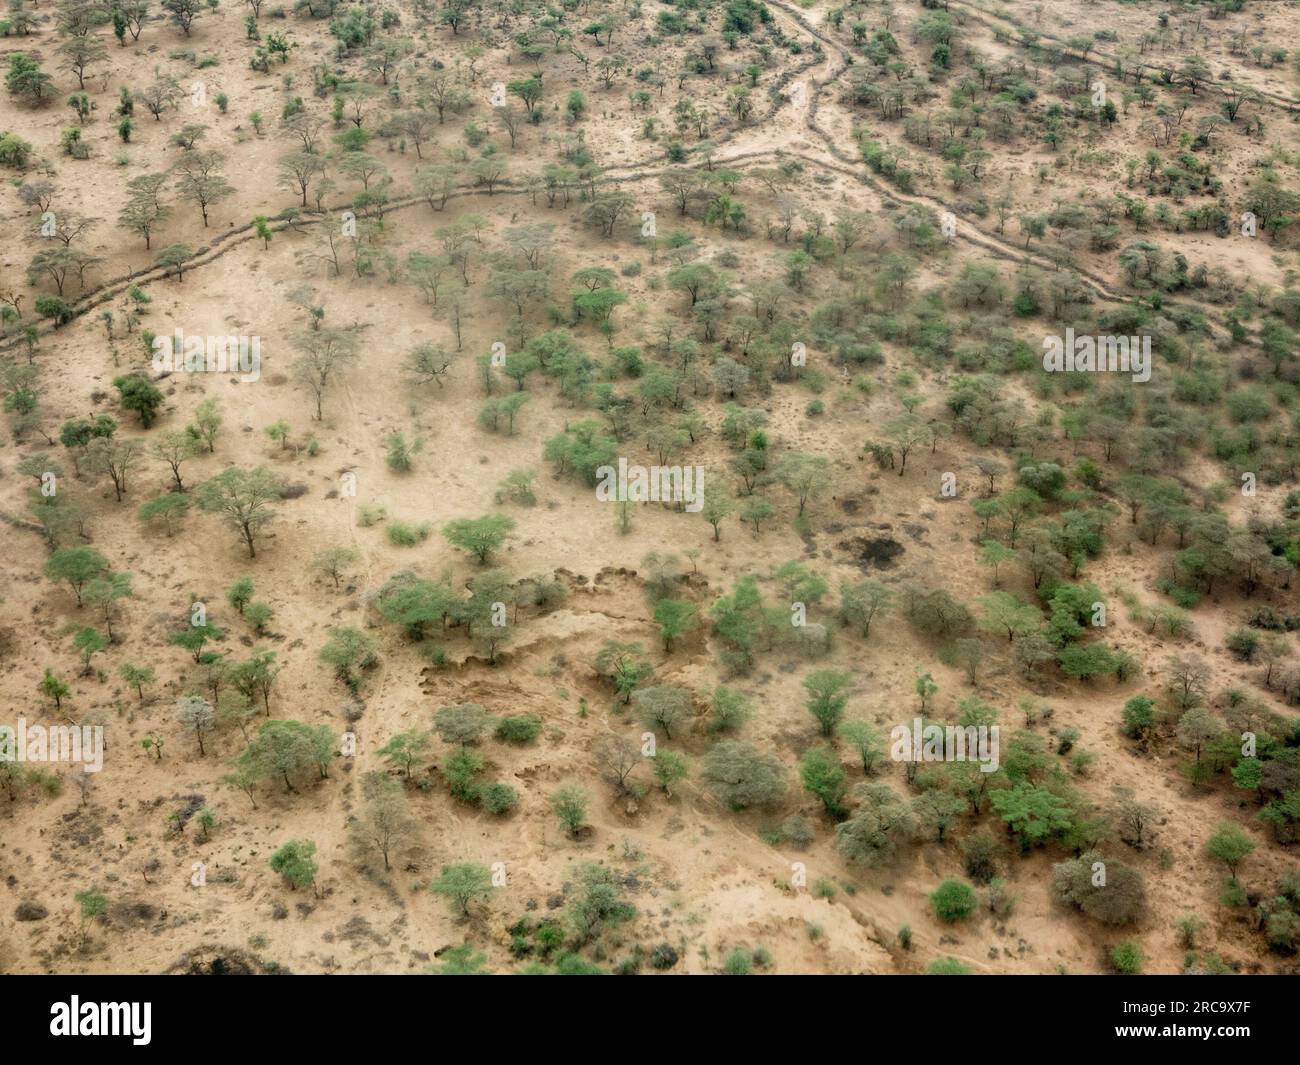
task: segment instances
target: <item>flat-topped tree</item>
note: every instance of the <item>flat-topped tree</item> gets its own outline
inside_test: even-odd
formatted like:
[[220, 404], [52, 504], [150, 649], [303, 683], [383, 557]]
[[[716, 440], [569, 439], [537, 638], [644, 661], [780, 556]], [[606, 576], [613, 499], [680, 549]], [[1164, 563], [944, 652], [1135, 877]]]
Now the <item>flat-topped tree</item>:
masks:
[[394, 735], [385, 746], [379, 749], [378, 754], [392, 766], [400, 770], [408, 783], [412, 778], [412, 771], [416, 764], [424, 761], [432, 750], [432, 738], [429, 732], [417, 729], [412, 729]]
[[53, 236], [61, 242], [65, 248], [70, 247], [72, 243], [84, 237], [103, 220], [71, 211], [59, 211], [57, 215]]
[[180, 198], [194, 202], [200, 209], [205, 229], [209, 223], [209, 207], [236, 192], [219, 171], [225, 157], [221, 152], [193, 150], [188, 152], [174, 165], [178, 178], [175, 188]]
[[92, 671], [92, 659], [94, 655], [106, 649], [109, 645], [108, 638], [92, 627], [87, 626], [76, 632], [73, 641], [73, 647], [80, 654], [83, 666], [82, 675], [89, 675]]
[[877, 580], [868, 578], [857, 582], [842, 581], [840, 587], [840, 603], [838, 614], [840, 621], [859, 630], [863, 637], [869, 636], [871, 623], [876, 617], [889, 609], [893, 599], [892, 591]]
[[137, 92], [136, 97], [154, 117], [156, 121], [160, 121], [162, 112], [177, 106], [181, 93], [180, 85], [176, 78], [171, 76], [164, 76], [157, 79], [144, 89]]
[[424, 639], [428, 626], [438, 623], [442, 628], [460, 603], [460, 598], [447, 583], [420, 579], [408, 570], [394, 575], [381, 587], [375, 598], [375, 605], [383, 619], [402, 625], [411, 640]]
[[282, 501], [282, 486], [278, 477], [265, 467], [246, 469], [232, 467], [199, 485], [195, 491], [195, 496], [201, 510], [217, 515], [238, 531], [248, 549], [249, 557], [256, 557], [256, 540], [265, 528], [275, 518], [277, 505]]
[[51, 209], [56, 190], [54, 183], [49, 181], [25, 181], [18, 189], [19, 197], [23, 204], [34, 207], [42, 214]]
[[172, 20], [183, 32], [187, 38], [191, 35], [192, 24], [205, 7], [203, 0], [162, 0], [162, 7], [170, 16]]
[[445, 538], [453, 545], [474, 554], [480, 564], [486, 564], [491, 553], [499, 548], [510, 531], [514, 530], [516, 523], [514, 519], [505, 515], [488, 515], [477, 519], [458, 519], [448, 523], [443, 530]]
[[140, 666], [130, 663], [123, 663], [118, 670], [119, 675], [124, 682], [136, 690], [139, 701], [144, 703], [144, 687], [154, 683], [156, 679], [156, 673], [152, 667]]
[[189, 245], [177, 243], [169, 246], [161, 250], [155, 260], [156, 264], [164, 269], [166, 273], [175, 275], [178, 282], [183, 281], [185, 265], [194, 255], [193, 249]]
[[281, 185], [301, 195], [301, 205], [305, 208], [308, 204], [308, 193], [312, 182], [325, 173], [325, 163], [324, 158], [307, 150], [299, 152], [292, 152], [280, 157], [278, 164], [279, 168]]
[[336, 756], [338, 737], [327, 725], [309, 726], [301, 722], [288, 720], [271, 720], [263, 724], [257, 735], [232, 764], [236, 771], [229, 780], [250, 794], [252, 786], [264, 779], [279, 778], [285, 785], [286, 792], [294, 792], [293, 775], [315, 768], [321, 779], [326, 779], [328, 763]]
[[203, 661], [205, 653], [204, 648], [208, 642], [224, 638], [225, 632], [219, 628], [206, 623], [202, 624], [188, 624], [168, 636], [168, 643], [185, 649], [190, 652], [196, 665]]
[[449, 371], [456, 357], [456, 353], [448, 351], [440, 345], [427, 342], [418, 345], [408, 353], [404, 366], [412, 379], [420, 383], [436, 382], [441, 390], [443, 386], [443, 378]]
[[474, 863], [463, 863], [443, 867], [440, 877], [430, 883], [430, 891], [448, 898], [454, 912], [462, 916], [468, 916], [470, 903], [476, 898], [489, 898], [494, 888], [491, 872], [488, 867]]
[[79, 607], [83, 604], [82, 590], [90, 581], [100, 577], [109, 570], [109, 563], [106, 557], [93, 548], [83, 546], [58, 549], [46, 564], [44, 571], [47, 578], [68, 583], [73, 590]]
[[199, 442], [190, 434], [183, 430], [169, 430], [162, 433], [160, 437], [154, 441], [151, 450], [152, 455], [166, 464], [171, 469], [176, 492], [184, 492], [185, 488], [181, 473], [181, 466], [199, 452]]
[[79, 89], [85, 90], [85, 76], [89, 67], [104, 60], [107, 56], [107, 48], [102, 39], [95, 36], [88, 35], [81, 37], [71, 37], [58, 47], [63, 59], [63, 66], [77, 76]]
[[75, 276], [79, 287], [84, 288], [86, 271], [103, 260], [97, 257], [66, 245], [37, 252], [33, 257], [27, 269], [28, 284], [36, 285], [46, 278], [53, 283], [59, 296], [63, 296], [68, 282]]
[[734, 811], [754, 806], [774, 806], [784, 797], [787, 786], [785, 769], [776, 757], [737, 740], [723, 740], [716, 744], [704, 758], [700, 779], [718, 799]]
[[672, 685], [658, 685], [640, 689], [632, 694], [632, 701], [642, 724], [648, 729], [662, 729], [667, 738], [672, 739], [672, 728], [687, 718], [691, 711], [691, 694], [687, 689]]
[[483, 707], [474, 703], [468, 702], [441, 707], [434, 715], [434, 726], [444, 741], [464, 746], [477, 743], [491, 721]]
[[348, 565], [356, 561], [358, 556], [354, 549], [343, 547], [333, 547], [317, 553], [311, 560], [310, 566], [313, 571], [332, 581], [336, 590], [340, 587]]
[[167, 493], [146, 501], [137, 509], [137, 517], [143, 523], [148, 524], [160, 521], [169, 536], [173, 535], [177, 523], [189, 512], [190, 499], [181, 493]]

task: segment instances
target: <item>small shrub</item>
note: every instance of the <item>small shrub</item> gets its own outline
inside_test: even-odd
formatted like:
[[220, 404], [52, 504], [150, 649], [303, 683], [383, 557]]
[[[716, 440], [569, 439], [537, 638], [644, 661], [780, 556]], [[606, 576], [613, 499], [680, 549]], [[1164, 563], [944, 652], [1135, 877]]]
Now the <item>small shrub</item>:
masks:
[[536, 738], [541, 732], [541, 719], [535, 714], [510, 715], [498, 721], [494, 733], [495, 737], [502, 742], [521, 743], [526, 743]]
[[1123, 975], [1136, 975], [1140, 972], [1143, 959], [1140, 945], [1133, 941], [1129, 941], [1116, 945], [1111, 951], [1111, 961], [1117, 972]]
[[966, 919], [977, 909], [978, 901], [975, 891], [967, 884], [961, 881], [949, 879], [943, 882], [930, 896], [930, 901], [937, 917], [942, 921], [950, 923]]
[[650, 966], [659, 970], [671, 969], [679, 959], [678, 953], [670, 944], [663, 942], [654, 947], [650, 955]]
[[973, 970], [956, 959], [950, 957], [933, 960], [926, 969], [928, 975], [970, 975]]
[[749, 951], [742, 948], [738, 948], [730, 952], [724, 960], [723, 971], [725, 975], [752, 975], [754, 960], [753, 956]]
[[509, 812], [517, 805], [518, 797], [516, 790], [508, 784], [497, 782], [484, 787], [480, 794], [480, 800], [483, 807], [488, 813], [499, 816]]
[[395, 546], [414, 546], [426, 540], [430, 533], [431, 527], [429, 522], [414, 524], [394, 520], [388, 523], [385, 530], [388, 541]]

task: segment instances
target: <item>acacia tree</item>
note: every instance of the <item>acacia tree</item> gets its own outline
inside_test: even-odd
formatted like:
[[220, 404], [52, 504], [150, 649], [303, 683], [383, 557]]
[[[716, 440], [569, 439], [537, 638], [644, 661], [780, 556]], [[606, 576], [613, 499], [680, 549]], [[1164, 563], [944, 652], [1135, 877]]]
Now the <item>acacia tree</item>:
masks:
[[424, 342], [408, 353], [404, 367], [415, 381], [422, 383], [436, 381], [441, 390], [443, 386], [442, 378], [447, 374], [457, 354], [448, 351], [440, 345]]
[[141, 440], [98, 437], [91, 441], [86, 450], [86, 468], [89, 472], [110, 478], [114, 486], [116, 501], [120, 503], [126, 491], [128, 474], [143, 453], [144, 446]]
[[550, 804], [555, 814], [570, 837], [576, 837], [585, 824], [587, 807], [589, 799], [586, 790], [576, 783], [566, 783], [557, 788], [550, 796]]
[[323, 397], [334, 374], [356, 358], [357, 328], [332, 328], [326, 327], [299, 334], [293, 338], [294, 346], [302, 353], [292, 366], [295, 377], [308, 388], [314, 397], [316, 406], [315, 420], [321, 421]]
[[620, 735], [611, 735], [600, 738], [593, 747], [593, 756], [599, 772], [617, 791], [619, 795], [627, 795], [633, 792], [629, 779], [642, 760], [640, 747], [628, 737]]
[[162, 0], [162, 8], [171, 15], [172, 20], [181, 28], [185, 36], [190, 36], [192, 23], [202, 10], [204, 5], [201, 0]]
[[484, 708], [477, 703], [467, 702], [440, 707], [434, 716], [434, 727], [444, 741], [462, 746], [472, 745], [477, 743], [489, 724], [490, 720]]
[[199, 506], [203, 511], [216, 514], [237, 530], [248, 549], [250, 559], [256, 556], [255, 546], [257, 537], [275, 516], [277, 506], [283, 498], [283, 488], [278, 477], [265, 467], [246, 469], [231, 467], [198, 486], [195, 494]]
[[432, 739], [430, 733], [416, 728], [395, 734], [385, 746], [379, 749], [378, 754], [387, 760], [389, 764], [401, 770], [404, 777], [408, 782], [412, 779], [412, 771], [416, 763], [424, 760], [432, 747]]
[[303, 153], [315, 154], [317, 142], [325, 123], [324, 118], [305, 110], [300, 110], [283, 118], [281, 125], [285, 131], [300, 139]]
[[368, 668], [375, 663], [377, 642], [374, 637], [352, 626], [339, 626], [329, 630], [329, 639], [319, 652], [321, 660], [332, 666], [338, 679], [344, 683], [354, 695], [359, 691], [361, 680], [358, 672]]
[[90, 35], [69, 38], [58, 48], [64, 59], [64, 67], [77, 75], [79, 89], [85, 90], [85, 77], [87, 69], [93, 64], [103, 61], [107, 56], [106, 46], [101, 38]]
[[422, 160], [422, 147], [434, 134], [435, 117], [421, 106], [401, 112], [393, 117], [386, 128], [387, 132], [393, 133], [410, 141], [417, 153], [417, 159]]
[[598, 674], [609, 679], [613, 684], [624, 705], [629, 702], [634, 691], [653, 672], [653, 667], [644, 660], [642, 646], [637, 643], [626, 643], [610, 640], [602, 646], [595, 659], [595, 667]]
[[787, 787], [784, 768], [777, 758], [736, 740], [723, 740], [716, 744], [705, 756], [700, 778], [719, 800], [733, 810], [740, 810], [753, 806], [773, 806], [783, 798]]
[[662, 729], [667, 738], [672, 739], [672, 727], [687, 717], [691, 710], [691, 694], [687, 689], [672, 685], [658, 685], [640, 689], [633, 694], [632, 701], [643, 725], [649, 729]]
[[51, 75], [41, 69], [39, 60], [24, 53], [15, 53], [9, 56], [9, 65], [6, 77], [6, 87], [11, 94], [24, 99], [34, 106], [40, 106], [56, 94]]
[[215, 724], [215, 712], [210, 702], [200, 696], [188, 695], [178, 699], [176, 707], [176, 719], [184, 728], [193, 729], [201, 756], [205, 755], [204, 734]]
[[320, 552], [314, 556], [311, 562], [312, 570], [333, 581], [336, 590], [340, 587], [347, 565], [357, 560], [357, 552], [351, 548], [341, 547], [333, 547]]
[[200, 208], [205, 229], [209, 223], [208, 207], [234, 193], [234, 189], [218, 171], [224, 157], [219, 151], [190, 151], [175, 166], [179, 176], [176, 186], [177, 193], [184, 199], [192, 201]]
[[915, 831], [916, 823], [911, 807], [903, 802], [888, 784], [861, 785], [856, 795], [860, 802], [848, 819], [836, 827], [836, 847], [848, 861], [871, 868], [887, 864], [893, 859], [898, 844]]
[[103, 260], [96, 257], [65, 245], [36, 253], [27, 269], [28, 283], [34, 285], [38, 284], [42, 277], [49, 277], [54, 283], [59, 296], [63, 296], [66, 285], [74, 274], [79, 286], [83, 288], [85, 271]]
[[74, 592], [78, 607], [82, 605], [82, 591], [86, 584], [108, 571], [109, 563], [107, 558], [91, 547], [81, 546], [56, 550], [45, 566], [44, 573], [47, 578], [68, 583]]
[[443, 210], [450, 195], [455, 191], [459, 175], [457, 168], [445, 164], [418, 166], [415, 175], [415, 188], [419, 195], [425, 198], [433, 209], [439, 211]]
[[293, 152], [281, 157], [278, 164], [280, 171], [280, 184], [300, 194], [302, 207], [308, 206], [308, 191], [313, 180], [325, 171], [324, 159], [308, 150]]
[[138, 176], [127, 183], [128, 199], [119, 216], [119, 224], [140, 234], [146, 241], [146, 250], [150, 249], [152, 233], [171, 214], [171, 207], [162, 202], [162, 191], [167, 179], [165, 172]]
[[327, 725], [312, 727], [295, 720], [272, 720], [264, 723], [256, 736], [233, 763], [234, 772], [224, 779], [245, 791], [252, 801], [252, 788], [260, 781], [271, 778], [282, 779], [286, 792], [294, 792], [293, 775], [315, 766], [322, 780], [327, 776], [326, 768], [336, 753], [338, 737]]
[[470, 903], [476, 898], [488, 898], [494, 889], [491, 873], [488, 867], [475, 863], [462, 863], [442, 867], [441, 875], [429, 885], [431, 892], [447, 897], [455, 912], [463, 916], [468, 915]]
[[487, 515], [477, 519], [458, 519], [448, 523], [443, 530], [444, 536], [452, 545], [473, 553], [480, 564], [486, 564], [491, 553], [499, 548], [508, 533], [514, 529], [516, 524], [514, 519], [505, 515]]
[[869, 636], [871, 624], [875, 617], [888, 609], [893, 599], [892, 591], [875, 579], [865, 579], [857, 583], [841, 582], [839, 616], [841, 621], [859, 629], [864, 638]]
[[114, 604], [120, 599], [129, 598], [132, 594], [133, 575], [128, 572], [107, 572], [102, 576], [91, 580], [86, 586], [84, 592], [84, 601], [102, 609], [106, 634], [110, 642], [115, 639], [112, 626]]
[[166, 76], [156, 80], [143, 90], [139, 91], [136, 96], [154, 117], [156, 121], [160, 121], [162, 112], [170, 107], [175, 107], [181, 94], [179, 83], [173, 76]]
[[126, 28], [131, 34], [133, 42], [138, 41], [143, 25], [149, 14], [149, 0], [124, 0], [115, 6], [121, 13], [124, 19]]
[[1105, 879], [1100, 883], [1095, 872], [1103, 857], [1098, 851], [1088, 851], [1077, 858], [1064, 861], [1053, 866], [1052, 893], [1061, 901], [1106, 924], [1115, 925], [1131, 924], [1141, 918], [1146, 909], [1145, 887], [1140, 873], [1126, 864], [1111, 858], [1104, 859]]
[[391, 870], [393, 857], [411, 845], [417, 837], [418, 823], [410, 814], [406, 797], [400, 784], [382, 771], [372, 771], [363, 778], [362, 787], [364, 802], [361, 812], [350, 824], [350, 841], [355, 854], [364, 861], [380, 857], [386, 871]]
[[825, 457], [790, 451], [780, 455], [773, 472], [777, 480], [799, 499], [799, 516], [803, 514], [808, 501], [825, 493], [831, 486], [830, 461]]
[[181, 464], [198, 454], [200, 447], [200, 441], [186, 430], [168, 430], [155, 440], [151, 449], [151, 454], [165, 463], [171, 470], [176, 492], [185, 492], [181, 472]]

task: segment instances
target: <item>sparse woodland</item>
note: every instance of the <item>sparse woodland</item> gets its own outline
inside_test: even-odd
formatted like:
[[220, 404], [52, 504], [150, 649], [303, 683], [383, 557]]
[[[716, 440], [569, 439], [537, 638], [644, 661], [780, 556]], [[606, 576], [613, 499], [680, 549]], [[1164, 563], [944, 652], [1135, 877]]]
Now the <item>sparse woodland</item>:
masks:
[[[1300, 71], [1295, 5], [1254, 0], [390, 0], [0, 0], [0, 457], [6, 581], [0, 593], [0, 725], [103, 729], [103, 766], [0, 759], [0, 972], [680, 973], [1295, 973], [1300, 940]], [[1045, 371], [1043, 341], [1066, 334], [1149, 343], [1151, 373]], [[997, 763], [900, 757], [890, 732], [916, 723], [998, 735]], [[695, 471], [681, 498], [610, 497], [609, 469]]]

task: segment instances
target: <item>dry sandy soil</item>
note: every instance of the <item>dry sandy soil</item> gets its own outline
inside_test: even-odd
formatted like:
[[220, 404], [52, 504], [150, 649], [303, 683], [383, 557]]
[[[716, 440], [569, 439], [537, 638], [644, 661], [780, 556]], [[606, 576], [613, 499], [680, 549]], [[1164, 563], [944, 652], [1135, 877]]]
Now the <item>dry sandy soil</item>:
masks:
[[[592, 744], [613, 731], [639, 735], [591, 664], [605, 639], [638, 641], [653, 651], [657, 680], [702, 692], [725, 679], [714, 634], [698, 632], [663, 654], [637, 571], [649, 551], [696, 552], [678, 593], [705, 607], [749, 572], [773, 595], [772, 566], [801, 559], [828, 580], [918, 577], [970, 602], [993, 587], [979, 557], [974, 444], [956, 435], [911, 456], [905, 477], [876, 468], [862, 444], [895, 409], [895, 376], [910, 367], [924, 396], [941, 397], [947, 376], [917, 367], [904, 347], [889, 345], [861, 389], [825, 360], [824, 414], [808, 415], [809, 390], [781, 384], [763, 398], [772, 446], [829, 457], [834, 481], [797, 530], [790, 494], [773, 491], [777, 514], [759, 535], [730, 517], [718, 543], [700, 517], [649, 504], [621, 534], [610, 506], [542, 460], [541, 442], [581, 416], [548, 385], [534, 384], [516, 436], [487, 433], [476, 420], [484, 396], [472, 362], [507, 334], [508, 312], [489, 298], [470, 297], [460, 357], [443, 386], [412, 387], [400, 362], [419, 341], [456, 346], [450, 324], [408, 284], [330, 274], [315, 256], [317, 215], [261, 244], [246, 227], [297, 202], [276, 184], [276, 158], [292, 148], [277, 119], [288, 94], [327, 115], [328, 102], [311, 96], [311, 64], [335, 61], [326, 22], [261, 14], [262, 34], [278, 29], [297, 47], [267, 75], [248, 70], [243, 8], [228, 3], [196, 20], [191, 38], [156, 17], [122, 49], [104, 27], [110, 58], [86, 79], [99, 110], [86, 127], [90, 159], [62, 157], [58, 139], [71, 114], [56, 101], [40, 111], [0, 99], [0, 125], [29, 139], [57, 189], [56, 208], [104, 218], [82, 247], [101, 259], [86, 281], [106, 302], [39, 341], [43, 428], [54, 437], [65, 419], [111, 411], [127, 434], [147, 435], [116, 405], [113, 377], [146, 365], [140, 335], [125, 335], [125, 276], [150, 269], [159, 247], [187, 242], [202, 259], [179, 280], [146, 274], [148, 330], [261, 336], [261, 381], [178, 373], [157, 380], [166, 398], [153, 434], [187, 425], [201, 399], [218, 397], [226, 418], [216, 449], [186, 464], [190, 485], [232, 466], [268, 465], [298, 487], [250, 560], [228, 526], [193, 512], [172, 537], [137, 522], [134, 508], [168, 486], [168, 470], [151, 458], [135, 469], [121, 504], [107, 481], [67, 478], [96, 549], [136, 577], [109, 646], [83, 674], [68, 629], [90, 623], [68, 589], [41, 576], [49, 551], [24, 521], [23, 457], [55, 453], [37, 432], [3, 444], [0, 507], [8, 517], [0, 612], [0, 720], [61, 721], [36, 688], [47, 668], [69, 681], [68, 719], [107, 721], [106, 766], [83, 795], [66, 767], [61, 795], [0, 799], [0, 972], [157, 972], [221, 964], [306, 972], [420, 972], [448, 947], [470, 940], [497, 972], [514, 968], [508, 926], [553, 904], [578, 861], [601, 862], [626, 875], [638, 916], [607, 939], [605, 960], [666, 940], [681, 950], [676, 972], [716, 972], [729, 950], [766, 948], [773, 972], [915, 973], [937, 957], [955, 957], [980, 973], [1108, 972], [1104, 947], [1139, 937], [1149, 972], [1179, 972], [1184, 958], [1174, 921], [1192, 911], [1210, 920], [1201, 944], [1247, 972], [1290, 970], [1218, 896], [1223, 872], [1203, 852], [1216, 823], [1234, 820], [1260, 841], [1246, 879], [1274, 883], [1295, 858], [1268, 841], [1251, 803], [1223, 787], [1192, 789], [1171, 750], [1140, 756], [1117, 727], [1124, 700], [1157, 687], [1166, 656], [1193, 648], [1214, 665], [1213, 691], [1238, 684], [1293, 717], [1222, 645], [1246, 606], [1229, 590], [1193, 610], [1194, 635], [1176, 644], [1145, 633], [1114, 600], [1109, 639], [1139, 655], [1144, 672], [1126, 684], [1025, 683], [996, 639], [974, 687], [899, 619], [888, 617], [867, 642], [844, 632], [815, 664], [793, 651], [770, 651], [737, 685], [758, 708], [743, 737], [787, 763], [792, 783], [782, 808], [731, 814], [700, 785], [694, 773], [711, 742], [702, 722], [674, 741], [694, 770], [676, 791], [624, 802], [594, 778]], [[913, 715], [917, 671], [934, 673], [940, 713], [974, 690], [1015, 727], [1020, 699], [1034, 694], [1054, 712], [1038, 731], [1074, 727], [1097, 762], [1076, 785], [1104, 806], [1123, 787], [1161, 812], [1152, 847], [1127, 857], [1146, 877], [1150, 913], [1139, 928], [1108, 932], [1051, 900], [1052, 849], [1007, 863], [1015, 913], [946, 926], [935, 919], [926, 895], [963, 868], [954, 845], [908, 844], [889, 868], [861, 871], [835, 852], [833, 826], [796, 782], [797, 759], [815, 740], [800, 681], [821, 666], [853, 673], [849, 713], [888, 727]], [[890, 214], [912, 201], [959, 213], [958, 238], [922, 268], [920, 288], [950, 282], [970, 255], [1017, 267], [1024, 241], [965, 211], [934, 163], [910, 195], [885, 186], [859, 162], [851, 130], [862, 122], [901, 144], [899, 130], [843, 103], [839, 91], [851, 35], [828, 24], [829, 5], [767, 5], [802, 54], [777, 53], [762, 82], [807, 85], [794, 100], [760, 100], [749, 122], [726, 117], [726, 83], [694, 78], [685, 92], [717, 111], [717, 161], [746, 168], [801, 160], [793, 194], [827, 213], [842, 205], [870, 212], [887, 240]], [[550, 112], [541, 126], [524, 126], [516, 148], [491, 128], [512, 166], [501, 188], [458, 193], [441, 213], [408, 196], [417, 159], [379, 137], [371, 149], [393, 172], [397, 201], [385, 219], [384, 246], [398, 258], [434, 247], [434, 230], [476, 212], [487, 221], [474, 269], [481, 279], [511, 224], [552, 222], [556, 240], [549, 270], [559, 292], [581, 266], [643, 267], [623, 277], [616, 344], [656, 344], [656, 322], [681, 301], [630, 226], [608, 239], [582, 222], [583, 205], [534, 207], [522, 176], [553, 157], [566, 125]], [[245, 743], [236, 729], [209, 736], [204, 757], [172, 718], [175, 698], [190, 689], [191, 658], [165, 641], [198, 600], [206, 604], [232, 658], [266, 646], [284, 666], [271, 701], [274, 715], [356, 731], [357, 751], [291, 794], [263, 785], [256, 805], [220, 779]], [[428, 725], [436, 707], [463, 701], [543, 719], [542, 736], [523, 748], [485, 741], [486, 777], [518, 788], [519, 809], [504, 819], [452, 799], [441, 784], [408, 793], [421, 835], [387, 875], [362, 871], [347, 847], [347, 819], [361, 806], [360, 781], [394, 732]], [[519, 522], [497, 559], [516, 576], [560, 575], [570, 593], [555, 610], [522, 609], [495, 665], [452, 634], [445, 667], [433, 668], [367, 600], [398, 569], [468, 580], [478, 569], [436, 533], [446, 521], [499, 509]], [[678, 90], [673, 77], [651, 108], [664, 136], [644, 140], [626, 75], [608, 92], [570, 56], [543, 57], [548, 109], [577, 87], [588, 95], [585, 141], [642, 210], [679, 223], [658, 181]], [[167, 140], [185, 121], [204, 121], [236, 193], [213, 206], [206, 229], [193, 205], [179, 203], [149, 250], [115, 222], [129, 177], [168, 168], [183, 152]], [[1020, 210], [1123, 190], [1123, 158], [1143, 152], [1136, 106], [1102, 141], [1109, 159], [1085, 165], [1036, 146], [994, 154], [982, 193], [1008, 185]], [[329, 325], [366, 324], [359, 360], [326, 392], [322, 421], [289, 369], [304, 318], [285, 297], [305, 280], [315, 286]], [[1161, 232], [1162, 245], [1260, 284], [1280, 285], [1295, 265], [1294, 246]], [[1086, 578], [1150, 604], [1169, 550], [1147, 546], [1118, 521]], [[141, 88], [154, 67], [205, 85], [208, 104], [193, 115], [187, 99], [158, 123], [138, 106], [132, 142], [119, 144], [110, 117], [120, 84]], [[355, 725], [342, 717], [350, 697], [317, 656], [330, 627], [366, 627], [381, 643]], [[1081, 26], [1108, 26], [1129, 42], [1152, 23], [1150, 5], [1043, 0], [1042, 31], [1069, 38]], [[755, 280], [776, 275], [774, 248], [760, 230], [739, 238], [694, 219], [680, 220], [706, 257], [731, 249], [737, 305]], [[1223, 134], [1221, 173], [1233, 197], [1263, 155], [1298, 148], [1291, 115], [1264, 103], [1270, 118], [1262, 138]], [[444, 863], [503, 863], [507, 883], [463, 920], [426, 889]], [[37, 294], [23, 279], [38, 218], [9, 187], [0, 192], [0, 289]], [[1205, 56], [1281, 99], [1297, 93], [1294, 65], [1259, 68], [1228, 49], [1229, 23], [1205, 21]], [[401, 30], [415, 41], [410, 70], [463, 66], [470, 35], [420, 24], [403, 1]], [[1019, 51], [993, 30], [1005, 13], [1032, 23], [1031, 4], [954, 3], [971, 38], [993, 58]], [[289, 891], [267, 860], [286, 839], [316, 841], [318, 891]], [[0, 51], [38, 54], [64, 96], [76, 83], [58, 65], [52, 11], [42, 2], [32, 36], [0, 39]], [[592, 790], [589, 833], [567, 839], [546, 798], [571, 778]], [[275, 614], [261, 639], [225, 604], [224, 589], [246, 574]], [[1230, 23], [1284, 43], [1300, 11], [1293, 4], [1254, 4]], [[362, 506], [435, 528], [427, 542], [404, 549], [357, 521]], [[709, 428], [689, 461], [725, 471], [720, 399], [698, 404]], [[332, 546], [353, 546], [358, 556], [340, 590], [308, 572], [309, 559]], [[532, 67], [499, 42], [481, 57], [476, 92]], [[538, 470], [536, 506], [497, 506], [497, 483], [516, 468]], [[763, 833], [797, 810], [817, 826], [806, 851], [767, 843]], [[1076, 265], [1116, 302], [1125, 290], [1111, 255], [1081, 253]], [[197, 796], [217, 817], [209, 838], [170, 829], [168, 817]], [[95, 885], [111, 903], [81, 946], [74, 893]], [[423, 442], [410, 473], [387, 469], [383, 441], [394, 430]], [[116, 674], [122, 661], [152, 664], [159, 678], [141, 703]], [[464, 145], [459, 115], [422, 148], [427, 161]], [[776, 210], [770, 190], [750, 179], [740, 188], [753, 222]], [[1231, 515], [1276, 514], [1285, 487], [1264, 487]], [[790, 884], [795, 863], [838, 886], [830, 900]], [[640, 67], [649, 13], [614, 41]], [[903, 50], [922, 55], [907, 29], [920, 11], [895, 3]], [[1208, 459], [1180, 474], [1193, 487], [1224, 476]], [[805, 316], [825, 294], [791, 294], [788, 313]], [[293, 427], [285, 450], [262, 431], [282, 417]], [[500, 41], [520, 27], [486, 15], [480, 26]], [[168, 56], [178, 48], [219, 60], [206, 70]], [[161, 761], [139, 745], [154, 730], [168, 738]], [[587, 323], [574, 332], [597, 355], [605, 340]], [[45, 920], [18, 921], [19, 902], [47, 907]], [[340, 177], [330, 211], [345, 210], [353, 186]], [[890, 540], [894, 557], [873, 563], [865, 545]], [[951, 470], [964, 490], [945, 499], [939, 480]], [[97, 313], [108, 307], [118, 320], [111, 342]], [[1294, 589], [1275, 596], [1278, 609], [1296, 611]], [[880, 775], [906, 794], [900, 765]], [[675, 71], [681, 49], [662, 48], [665, 69]], [[884, 16], [873, 3], [861, 15], [874, 28]]]

